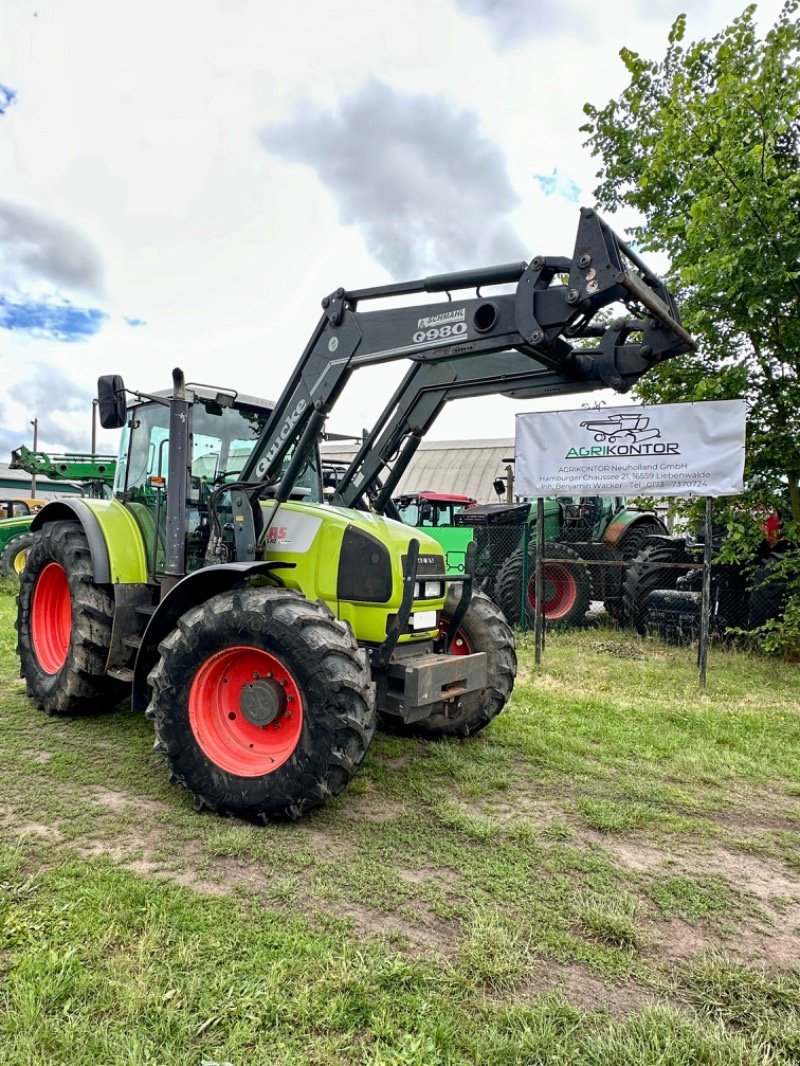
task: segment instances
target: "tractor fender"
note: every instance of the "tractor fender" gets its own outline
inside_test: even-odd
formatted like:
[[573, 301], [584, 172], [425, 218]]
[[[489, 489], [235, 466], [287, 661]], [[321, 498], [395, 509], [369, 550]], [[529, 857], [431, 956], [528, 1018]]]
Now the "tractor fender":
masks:
[[136, 658], [132, 686], [132, 709], [144, 711], [149, 703], [148, 675], [157, 662], [159, 644], [175, 627], [180, 617], [193, 607], [200, 605], [215, 596], [237, 586], [243, 586], [251, 579], [269, 574], [279, 569], [291, 567], [295, 564], [277, 561], [267, 562], [233, 563], [209, 566], [190, 573], [173, 586], [157, 607], [146, 626]]
[[122, 583], [143, 583], [147, 581], [147, 572], [144, 542], [136, 521], [127, 509], [117, 500], [63, 499], [49, 502], [34, 518], [30, 528], [33, 533], [52, 521], [78, 520], [88, 540], [95, 583], [104, 585]]
[[631, 530], [646, 527], [652, 530], [653, 535], [668, 535], [667, 528], [661, 519], [651, 512], [644, 512], [627, 509], [618, 513], [609, 524], [603, 535], [603, 543], [606, 548], [613, 549], [618, 548], [623, 537]]

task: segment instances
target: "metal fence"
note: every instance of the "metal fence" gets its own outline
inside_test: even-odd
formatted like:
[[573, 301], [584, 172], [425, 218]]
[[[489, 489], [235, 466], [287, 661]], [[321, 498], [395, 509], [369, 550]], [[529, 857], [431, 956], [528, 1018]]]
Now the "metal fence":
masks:
[[[709, 515], [702, 538], [655, 536], [642, 539], [635, 554], [626, 555], [601, 543], [576, 539], [538, 542], [528, 525], [487, 524], [473, 529], [477, 550], [477, 586], [494, 599], [512, 625], [537, 632], [537, 661], [546, 630], [605, 622], [643, 636], [652, 635], [672, 644], [697, 647], [701, 684], [705, 679], [707, 649], [710, 642], [731, 642], [780, 614], [784, 594], [780, 584], [769, 579], [770, 558], [766, 557], [749, 566], [721, 562], [714, 546]], [[541, 566], [536, 565], [541, 552]]]

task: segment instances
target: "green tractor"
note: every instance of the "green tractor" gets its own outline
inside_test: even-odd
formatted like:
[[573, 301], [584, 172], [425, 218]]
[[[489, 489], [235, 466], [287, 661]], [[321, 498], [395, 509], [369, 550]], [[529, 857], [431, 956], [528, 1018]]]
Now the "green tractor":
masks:
[[[275, 479], [252, 480], [274, 405], [243, 395], [184, 384], [178, 371], [169, 397], [138, 395], [126, 411], [123, 384], [117, 376], [100, 380], [100, 413], [104, 427], [124, 426], [113, 499], [51, 502], [34, 520], [35, 539], [21, 580], [18, 623], [20, 657], [29, 695], [48, 713], [75, 714], [110, 710], [132, 690], [133, 705], [154, 722], [157, 749], [165, 754], [175, 779], [190, 789], [198, 806], [259, 819], [298, 816], [345, 788], [367, 752], [376, 724], [376, 710], [429, 737], [465, 736], [482, 728], [502, 709], [512, 690], [516, 665], [513, 638], [499, 610], [464, 581], [447, 586], [442, 553], [435, 541], [365, 511], [346, 511], [323, 504], [317, 448], [288, 448]], [[459, 644], [452, 652], [449, 625]]]
[[[623, 622], [623, 581], [627, 566], [652, 536], [667, 535], [667, 527], [654, 512], [635, 507], [619, 496], [554, 497], [544, 499], [543, 618], [551, 628], [582, 624], [593, 600], [601, 601], [608, 615], [616, 622]], [[457, 522], [474, 526], [480, 550], [485, 542], [485, 553], [491, 560], [483, 587], [501, 607], [510, 624], [518, 625], [525, 611], [526, 622], [533, 624], [536, 609], [535, 580], [537, 504], [533, 502], [505, 507], [491, 505], [484, 516], [478, 508], [458, 518]]]
[[[82, 484], [84, 495], [101, 498], [110, 494], [110, 488], [114, 478], [116, 460], [113, 456], [79, 453], [53, 454], [41, 451], [32, 451], [23, 445], [13, 451], [10, 468], [23, 470], [33, 475], [42, 475], [50, 480]], [[25, 565], [28, 551], [33, 541], [31, 526], [33, 515], [45, 505], [45, 500], [11, 501], [11, 514], [0, 520], [0, 575], [17, 581]]]
[[[98, 404], [102, 426], [124, 429], [112, 500], [66, 499], [48, 504], [31, 523], [35, 536], [21, 580], [17, 624], [21, 672], [30, 698], [48, 714], [108, 712], [125, 697], [155, 725], [155, 749], [164, 754], [174, 779], [194, 796], [195, 806], [254, 819], [296, 818], [345, 789], [366, 755], [379, 715], [393, 725], [431, 738], [464, 737], [485, 727], [507, 705], [517, 668], [513, 635], [498, 607], [474, 587], [474, 550], [469, 551], [463, 575], [447, 575], [443, 550], [434, 538], [382, 515], [411, 451], [405, 449], [375, 497], [369, 449], [339, 480], [329, 503], [323, 495], [318, 446], [327, 416], [355, 369], [405, 357], [416, 367], [438, 368], [452, 380], [461, 366], [502, 359], [530, 395], [629, 387], [653, 364], [693, 347], [667, 291], [651, 272], [632, 273], [632, 253], [592, 211], [583, 210], [573, 260], [554, 257], [354, 291], [337, 290], [323, 300], [323, 313], [279, 400], [273, 406], [228, 390], [188, 384], [176, 369], [170, 395], [134, 394], [131, 405], [119, 375], [100, 378]], [[475, 288], [474, 297], [373, 311], [360, 310], [366, 301]], [[646, 317], [599, 326], [590, 323], [600, 309], [617, 301], [646, 306]], [[574, 350], [569, 338], [597, 337], [598, 348]], [[516, 290], [487, 298], [482, 289], [511, 284]]]
[[426, 532], [440, 544], [445, 553], [446, 566], [448, 574], [458, 575], [464, 572], [468, 547], [473, 537], [469, 531], [455, 525], [456, 516], [477, 505], [477, 501], [468, 495], [460, 494], [421, 491], [402, 494], [393, 500], [399, 519], [404, 523]]
[[3, 508], [4, 517], [0, 518], [0, 573], [3, 577], [18, 580], [19, 575], [24, 567], [27, 550], [32, 540], [30, 525], [34, 514], [37, 509], [36, 502], [43, 507], [46, 501], [21, 500], [6, 501]]

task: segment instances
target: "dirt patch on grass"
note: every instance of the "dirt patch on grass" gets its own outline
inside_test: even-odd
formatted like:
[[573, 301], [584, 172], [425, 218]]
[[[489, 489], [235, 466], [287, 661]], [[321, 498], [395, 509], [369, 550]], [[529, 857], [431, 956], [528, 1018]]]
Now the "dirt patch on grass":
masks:
[[414, 905], [414, 921], [395, 911], [386, 913], [372, 909], [354, 902], [337, 904], [335, 917], [349, 920], [357, 932], [369, 937], [388, 939], [407, 945], [414, 954], [425, 956], [437, 955], [451, 957], [455, 955], [458, 944], [458, 930], [436, 916], [420, 903]]
[[330, 830], [323, 828], [310, 828], [305, 831], [304, 836], [310, 847], [312, 855], [327, 858], [346, 859], [354, 855], [356, 849], [354, 843]]
[[63, 835], [57, 827], [45, 824], [32, 819], [26, 818], [7, 808], [1, 808], [0, 813], [0, 830], [7, 832], [17, 838], [29, 836], [38, 836], [43, 837], [54, 843], [60, 843], [63, 839]]
[[50, 761], [53, 757], [52, 753], [47, 751], [26, 749], [22, 752], [23, 756], [38, 765], [43, 765]]
[[699, 848], [688, 842], [681, 850], [655, 847], [628, 840], [615, 840], [604, 837], [601, 844], [622, 865], [633, 871], [656, 874], [714, 875], [725, 878], [736, 891], [753, 896], [761, 905], [774, 908], [782, 899], [789, 903], [800, 899], [800, 875], [780, 860], [747, 854], [720, 846]]
[[740, 961], [780, 968], [795, 966], [800, 955], [800, 875], [780, 860], [747, 854], [722, 847], [702, 848], [688, 846], [680, 851], [654, 848], [629, 841], [604, 840], [603, 845], [622, 865], [635, 872], [654, 877], [684, 877], [688, 880], [718, 878], [729, 885], [733, 895], [741, 904], [732, 910], [692, 921], [682, 917], [646, 920], [648, 953], [669, 961], [683, 961], [712, 949], [722, 950]]
[[168, 804], [148, 798], [131, 794], [121, 790], [115, 790], [96, 786], [87, 793], [87, 800], [114, 814], [136, 812], [140, 817], [147, 814], [160, 813], [169, 810]]
[[564, 823], [568, 818], [563, 806], [553, 801], [536, 797], [527, 792], [518, 792], [512, 797], [505, 793], [503, 800], [493, 799], [473, 809], [474, 813], [491, 816], [504, 826], [522, 819], [533, 822], [537, 827], [545, 828], [556, 823]]
[[370, 792], [354, 796], [348, 797], [348, 803], [342, 810], [342, 816], [349, 822], [387, 822], [397, 820], [405, 811], [405, 806], [402, 801], [389, 799], [376, 792]]
[[416, 760], [420, 752], [416, 750], [400, 756], [382, 759], [380, 764], [391, 773], [399, 773], [408, 769]]
[[664, 1001], [659, 999], [654, 992], [633, 981], [614, 982], [594, 976], [580, 965], [548, 961], [547, 965], [521, 986], [516, 986], [514, 990], [514, 1001], [531, 1001], [554, 992], [561, 992], [572, 1006], [588, 1012], [604, 1012], [616, 1019], [623, 1019], [629, 1015]]
[[799, 907], [794, 914], [794, 926], [770, 930], [756, 922], [746, 921], [738, 923], [732, 931], [724, 932], [707, 921], [690, 923], [682, 919], [674, 919], [649, 926], [648, 935], [650, 946], [649, 952], [661, 961], [683, 963], [704, 955], [711, 951], [718, 951], [736, 961], [746, 965], [778, 970], [796, 968], [800, 943], [800, 931], [797, 926], [800, 915]]
[[618, 840], [611, 839], [608, 835], [585, 830], [581, 835], [592, 845], [610, 852], [615, 860], [630, 870], [643, 873], [670, 872], [683, 868], [684, 860], [675, 853], [636, 841]]
[[425, 867], [414, 869], [398, 867], [394, 870], [398, 876], [407, 883], [415, 885], [423, 885], [432, 881], [437, 883], [446, 880], [451, 881], [454, 876], [453, 871], [447, 871], [437, 867]]

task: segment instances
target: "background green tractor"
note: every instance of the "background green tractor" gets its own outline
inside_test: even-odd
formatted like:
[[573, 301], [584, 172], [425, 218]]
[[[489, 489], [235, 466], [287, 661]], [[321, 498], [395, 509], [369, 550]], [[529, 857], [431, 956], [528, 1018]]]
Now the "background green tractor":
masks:
[[[32, 540], [30, 526], [34, 513], [24, 501], [8, 501], [13, 506], [8, 509], [18, 511], [11, 516], [0, 519], [0, 573], [3, 577], [18, 580], [20, 573], [24, 567], [28, 548]], [[26, 513], [20, 513], [23, 509], [23, 505]]]
[[[624, 614], [622, 588], [626, 566], [652, 535], [667, 534], [666, 526], [654, 512], [630, 506], [623, 497], [590, 496], [544, 499], [544, 533], [545, 547], [543, 615], [549, 626], [581, 625], [593, 600], [600, 600], [613, 620], [621, 622]], [[456, 517], [456, 524], [473, 528], [478, 548], [478, 569], [482, 582], [481, 587], [500, 605], [510, 625], [519, 624], [524, 611], [532, 624], [536, 610], [535, 569], [537, 508], [536, 502], [516, 504], [494, 504], [473, 508]]]
[[468, 495], [425, 491], [404, 494], [393, 499], [400, 521], [424, 531], [434, 538], [444, 549], [447, 572], [454, 575], [463, 574], [465, 570], [467, 550], [473, 538], [471, 531], [455, 524], [456, 516], [475, 506], [478, 502]]

